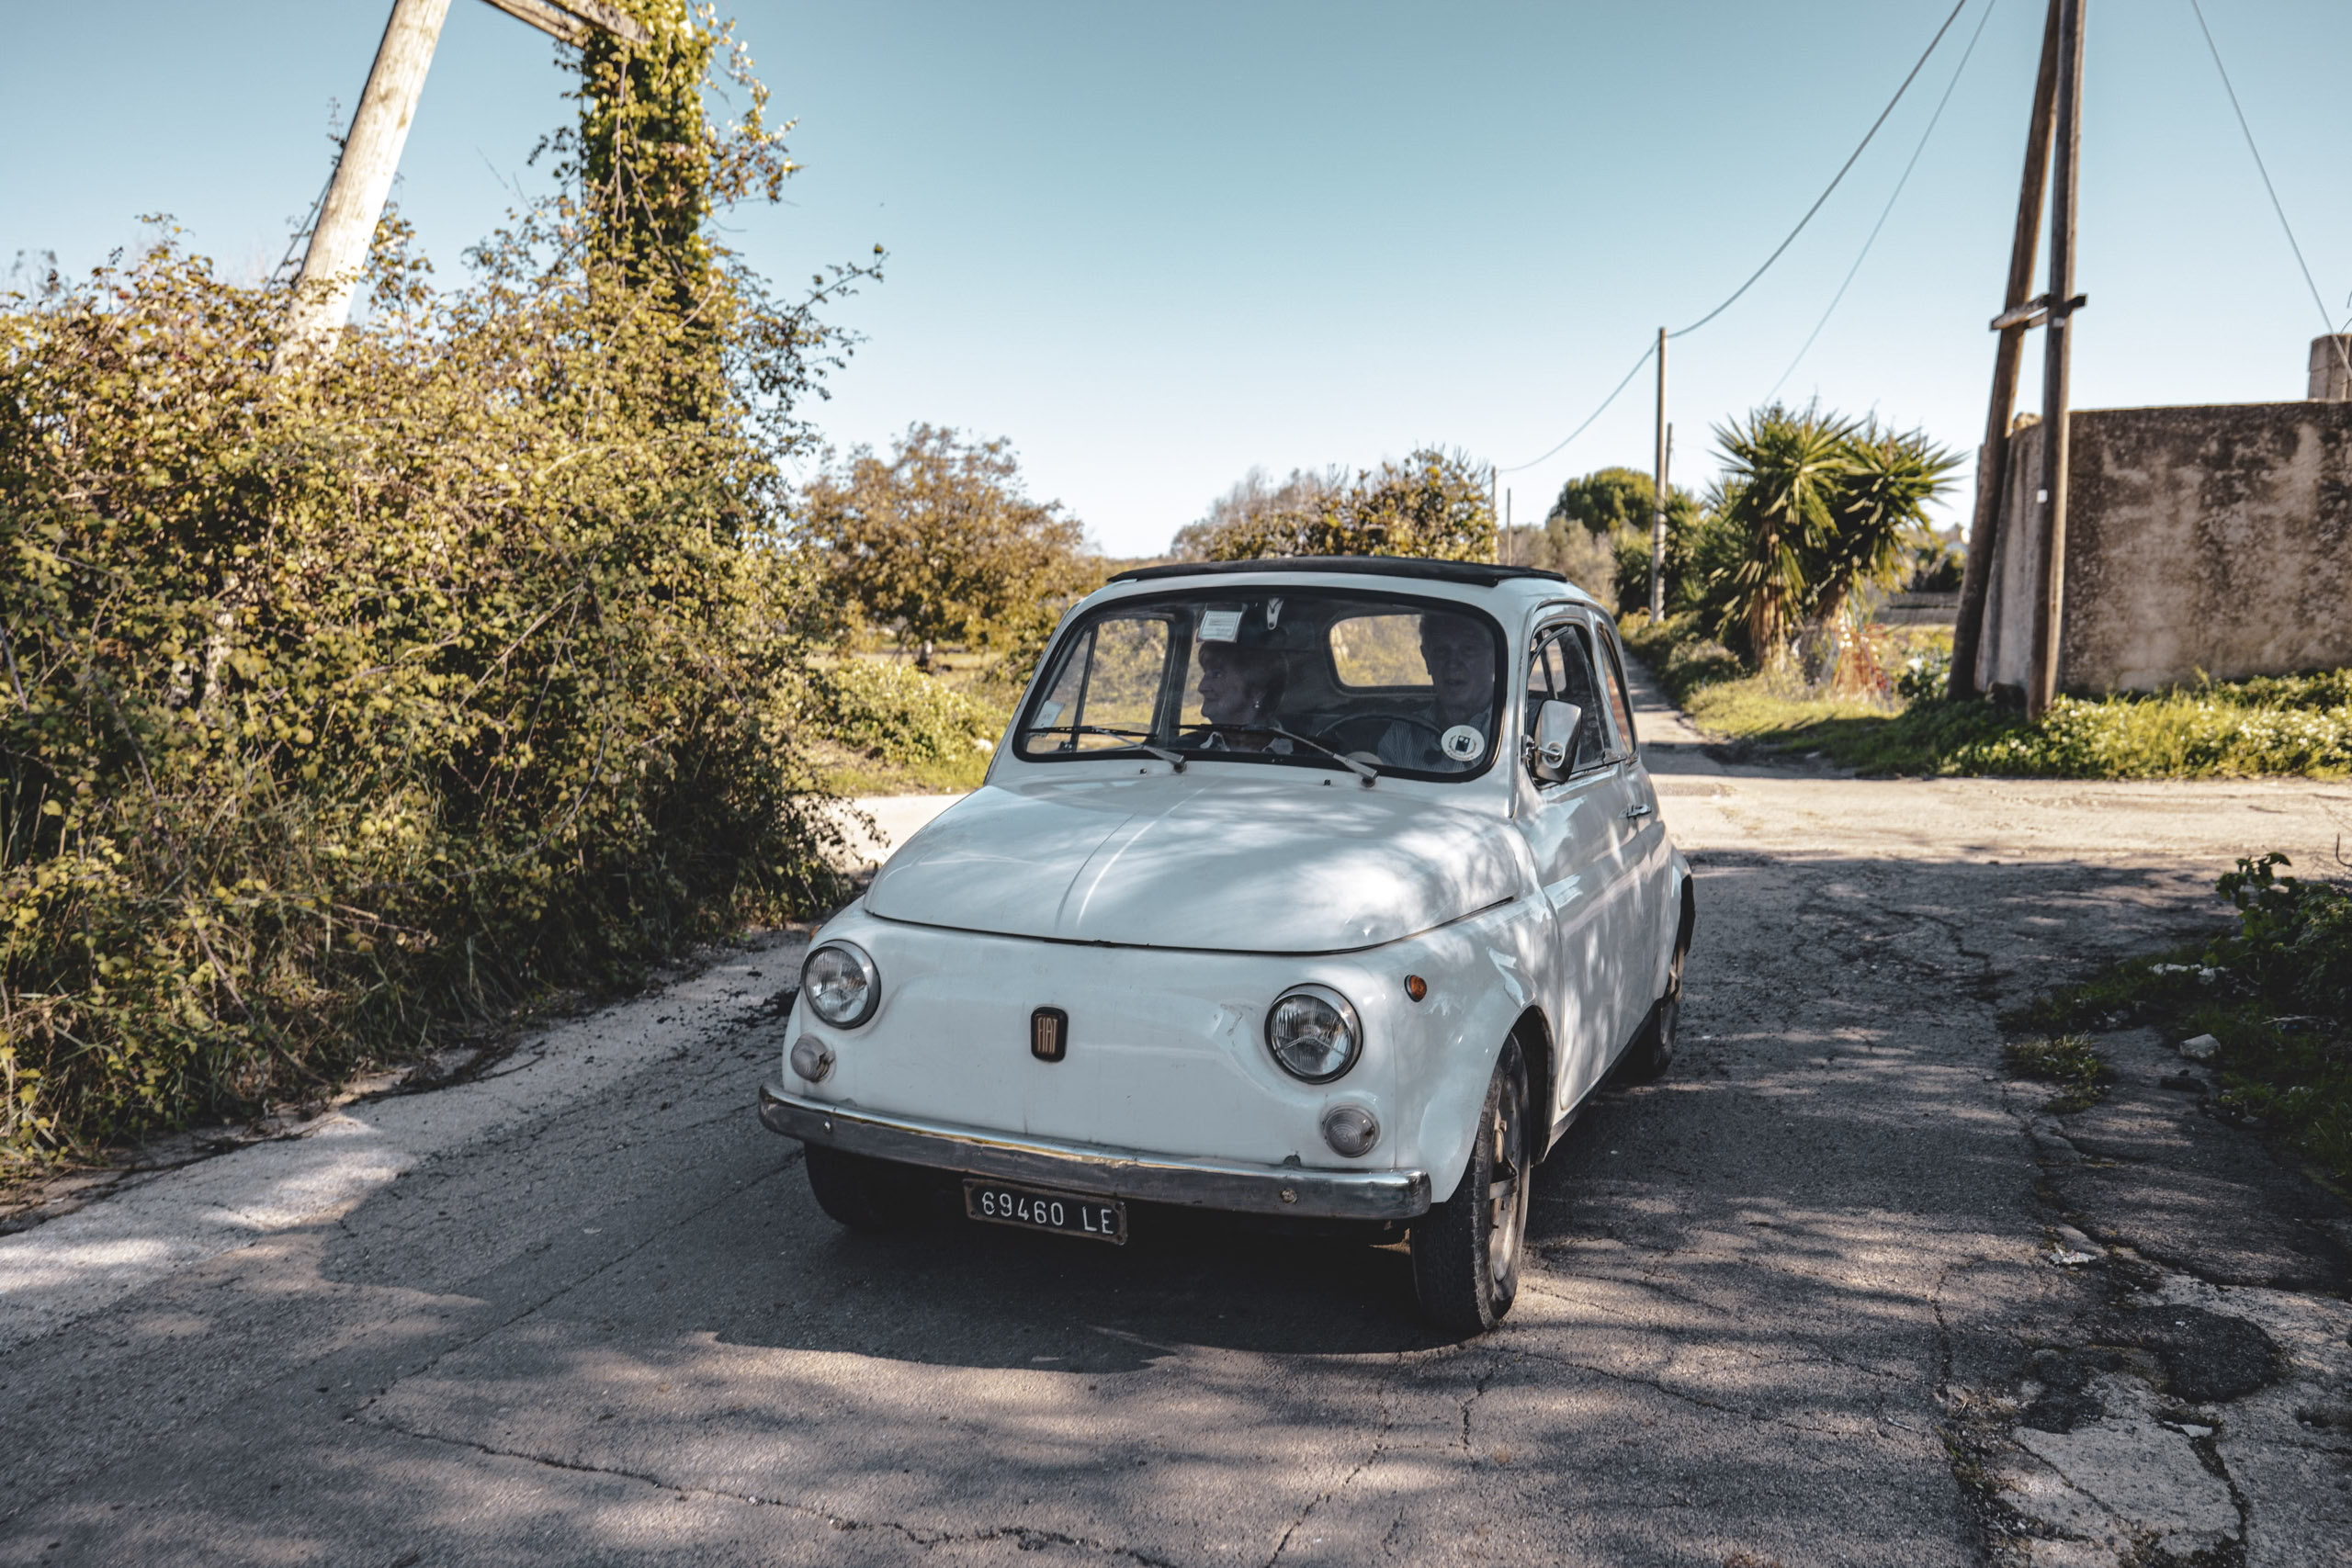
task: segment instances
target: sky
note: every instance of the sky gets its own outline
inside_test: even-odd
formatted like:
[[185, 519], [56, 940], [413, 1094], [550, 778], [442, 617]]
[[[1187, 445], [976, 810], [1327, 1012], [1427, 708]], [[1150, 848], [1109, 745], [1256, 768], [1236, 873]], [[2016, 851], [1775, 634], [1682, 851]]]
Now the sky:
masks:
[[[1498, 467], [1517, 521], [1538, 521], [1565, 479], [1611, 464], [1650, 467], [1655, 389], [1646, 369], [1576, 443], [1532, 462], [1589, 415], [1656, 334], [1710, 311], [1766, 258], [1843, 163], [1951, 9], [1950, 0], [1672, 0], [1442, 5], [999, 0], [736, 0], [732, 7], [801, 165], [781, 205], [731, 214], [726, 240], [782, 285], [887, 247], [886, 278], [831, 311], [864, 341], [812, 418], [833, 447], [880, 446], [918, 420], [1012, 442], [1034, 495], [1062, 502], [1112, 555], [1152, 554], [1249, 469], [1367, 466], [1434, 444]], [[1668, 351], [1677, 482], [1702, 486], [1715, 469], [1713, 429], [1774, 396], [1920, 429], [1962, 455], [1981, 440], [2043, 7], [2039, 0], [1973, 0], [1813, 223], [1749, 292]], [[358, 98], [388, 6], [384, 0], [118, 1], [105, 7], [0, 0], [0, 263], [50, 253], [75, 271], [139, 239], [141, 214], [171, 213], [189, 244], [241, 277], [267, 273], [329, 172], [331, 127]], [[2077, 408], [2300, 399], [2309, 341], [2323, 329], [2186, 0], [2092, 0], [2086, 55], [2073, 390]], [[557, 45], [480, 0], [454, 0], [393, 194], [445, 279], [464, 276], [463, 251], [548, 180], [528, 154], [570, 112]], [[2352, 317], [2352, 204], [2343, 202], [2342, 148], [2352, 144], [2352, 7], [2335, 0], [2203, 0], [2214, 37], [2328, 310]], [[1917, 162], [1847, 294], [1791, 370], [1917, 152]], [[2040, 333], [2032, 334], [2019, 407], [2039, 405]], [[1966, 516], [1973, 455], [1941, 513]]]

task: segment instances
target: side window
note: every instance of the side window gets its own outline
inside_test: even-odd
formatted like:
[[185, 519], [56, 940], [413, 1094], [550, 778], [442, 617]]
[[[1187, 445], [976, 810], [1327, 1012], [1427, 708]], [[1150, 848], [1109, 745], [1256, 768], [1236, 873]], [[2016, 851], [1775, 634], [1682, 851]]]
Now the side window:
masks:
[[1620, 656], [1613, 638], [1604, 637], [1601, 640], [1607, 676], [1608, 696], [1616, 733], [1618, 749], [1617, 755], [1631, 756], [1636, 749], [1637, 738]]
[[1599, 682], [1595, 679], [1586, 627], [1572, 624], [1541, 632], [1530, 671], [1528, 733], [1532, 734], [1535, 716], [1544, 694], [1538, 687], [1546, 687], [1551, 699], [1575, 704], [1582, 715], [1568, 771], [1571, 774], [1604, 763], [1611, 759]]

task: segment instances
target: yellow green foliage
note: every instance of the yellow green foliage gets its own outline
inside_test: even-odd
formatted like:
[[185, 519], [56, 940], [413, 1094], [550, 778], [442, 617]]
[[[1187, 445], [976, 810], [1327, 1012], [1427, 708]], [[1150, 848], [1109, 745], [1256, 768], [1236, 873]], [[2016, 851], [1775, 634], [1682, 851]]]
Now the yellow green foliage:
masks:
[[284, 292], [230, 285], [165, 234], [130, 264], [0, 300], [0, 1160], [314, 1093], [354, 1065], [470, 1026], [546, 987], [616, 981], [682, 941], [817, 907], [839, 892], [795, 737], [808, 585], [772, 534], [792, 410], [827, 342], [808, 307], [780, 310], [718, 252], [698, 254], [687, 310], [669, 276], [641, 288], [618, 266], [582, 265], [595, 209], [558, 204], [484, 246], [472, 286], [436, 293], [389, 220], [379, 240], [368, 319], [298, 374], [271, 374]]

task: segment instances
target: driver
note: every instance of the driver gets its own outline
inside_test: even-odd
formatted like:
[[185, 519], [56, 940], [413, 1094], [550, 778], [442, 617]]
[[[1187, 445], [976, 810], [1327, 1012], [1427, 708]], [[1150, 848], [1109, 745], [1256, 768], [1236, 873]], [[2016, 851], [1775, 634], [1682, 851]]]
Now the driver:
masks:
[[[1468, 771], [1483, 762], [1491, 724], [1496, 676], [1495, 639], [1481, 623], [1464, 615], [1434, 614], [1422, 615], [1419, 630], [1420, 650], [1433, 686], [1432, 718], [1429, 725], [1400, 719], [1392, 722], [1376, 747], [1378, 761], [1387, 765], [1437, 772]], [[1446, 750], [1442, 737], [1459, 726], [1476, 731], [1478, 748], [1466, 756]]]
[[1264, 733], [1264, 727], [1274, 726], [1288, 676], [1283, 655], [1276, 650], [1220, 641], [1203, 644], [1199, 650], [1201, 714], [1211, 728], [1185, 738], [1184, 743], [1216, 750], [1291, 751], [1288, 740]]

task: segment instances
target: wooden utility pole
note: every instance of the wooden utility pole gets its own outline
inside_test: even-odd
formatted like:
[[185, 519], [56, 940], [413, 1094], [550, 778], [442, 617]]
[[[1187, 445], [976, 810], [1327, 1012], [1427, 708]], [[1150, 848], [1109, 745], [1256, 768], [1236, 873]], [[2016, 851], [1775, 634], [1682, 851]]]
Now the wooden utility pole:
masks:
[[1663, 576], [1667, 525], [1668, 427], [1666, 419], [1667, 402], [1667, 364], [1668, 329], [1659, 327], [1657, 344], [1656, 451], [1649, 612], [1653, 625], [1664, 616]]
[[1992, 323], [1999, 333], [1984, 440], [1980, 454], [1974, 510], [1968, 537], [1948, 694], [1956, 700], [1981, 694], [1977, 673], [1992, 564], [1997, 546], [2011, 425], [2026, 332], [2030, 329], [2026, 308], [2037, 258], [2059, 68], [2060, 0], [2050, 0], [2030, 117], [2003, 311]]
[[2046, 508], [2036, 575], [2035, 618], [2027, 710], [2030, 720], [2041, 718], [2055, 694], [2063, 637], [2067, 490], [2069, 451], [2070, 316], [2085, 302], [2074, 293], [2074, 251], [2080, 144], [2081, 87], [2086, 0], [2061, 0], [2061, 33], [2050, 228], [2051, 239], [2045, 348], [2041, 500]]
[[[309, 354], [331, 349], [347, 318], [451, 0], [396, 0], [309, 242], [274, 367], [280, 370]], [[641, 46], [651, 40], [644, 26], [600, 0], [490, 0], [492, 5], [569, 43], [578, 44], [599, 28]]]

